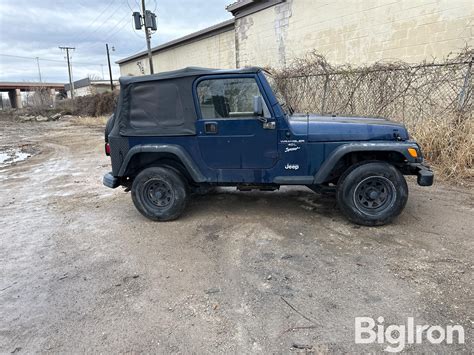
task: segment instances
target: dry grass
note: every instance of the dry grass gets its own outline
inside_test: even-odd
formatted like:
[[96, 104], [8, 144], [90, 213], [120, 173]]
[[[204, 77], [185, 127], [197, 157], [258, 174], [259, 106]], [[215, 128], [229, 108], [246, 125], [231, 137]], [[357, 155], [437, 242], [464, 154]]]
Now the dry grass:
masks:
[[410, 129], [410, 124], [406, 124], [410, 130], [413, 137], [417, 140], [422, 147], [426, 158], [433, 166], [440, 177], [459, 182], [465, 179], [474, 178], [474, 121], [472, 117], [469, 119], [461, 120], [445, 118], [446, 119], [427, 119], [421, 124], [415, 125]]
[[96, 127], [100, 126], [105, 128], [106, 123], [110, 116], [111, 115], [103, 115], [95, 117], [91, 116], [75, 116], [71, 118], [71, 122], [74, 124], [87, 126], [92, 127]]

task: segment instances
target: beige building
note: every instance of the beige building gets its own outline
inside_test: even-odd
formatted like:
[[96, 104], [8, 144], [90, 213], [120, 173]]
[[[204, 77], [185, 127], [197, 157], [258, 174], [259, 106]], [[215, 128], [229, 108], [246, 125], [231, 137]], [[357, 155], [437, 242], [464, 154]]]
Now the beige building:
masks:
[[[280, 67], [290, 64], [293, 59], [305, 56], [308, 52], [315, 51], [325, 56], [332, 63], [368, 64], [382, 60], [400, 60], [413, 63], [445, 57], [452, 52], [458, 52], [467, 46], [474, 47], [474, 0], [332, 0], [240, 0], [226, 7], [235, 18], [225, 22], [153, 48], [153, 59], [155, 72], [170, 70], [191, 66], [199, 66], [217, 68], [229, 68], [249, 66]], [[140, 75], [149, 73], [146, 51], [117, 61], [120, 66], [121, 75]]]
[[[110, 84], [110, 80], [101, 80], [95, 79], [86, 78], [73, 82], [74, 94], [75, 97], [86, 96], [90, 95], [99, 94], [112, 91]], [[68, 98], [71, 98], [71, 88], [69, 83], [64, 85], [65, 90]], [[119, 83], [118, 80], [114, 80], [113, 83], [114, 87], [118, 87]]]

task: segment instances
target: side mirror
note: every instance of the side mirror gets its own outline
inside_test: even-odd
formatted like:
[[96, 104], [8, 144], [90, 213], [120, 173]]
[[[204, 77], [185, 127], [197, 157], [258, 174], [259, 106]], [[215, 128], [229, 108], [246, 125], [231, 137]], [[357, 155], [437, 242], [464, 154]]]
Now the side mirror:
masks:
[[264, 112], [263, 105], [263, 98], [260, 96], [254, 96], [253, 99], [253, 111], [254, 115], [259, 116], [257, 117], [263, 116]]

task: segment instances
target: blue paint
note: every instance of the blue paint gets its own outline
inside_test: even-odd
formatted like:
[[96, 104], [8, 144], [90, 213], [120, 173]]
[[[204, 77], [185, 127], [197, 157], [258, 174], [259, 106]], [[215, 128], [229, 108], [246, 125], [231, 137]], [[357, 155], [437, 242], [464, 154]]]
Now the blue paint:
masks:
[[[156, 137], [129, 137], [129, 147], [141, 144], [176, 144], [181, 146], [187, 151], [203, 174], [213, 182], [226, 184], [249, 183], [272, 183], [275, 177], [288, 176], [314, 176], [324, 161], [332, 151], [342, 144], [357, 141], [383, 142], [409, 139], [405, 126], [384, 119], [374, 118], [330, 117], [311, 115], [298, 115], [286, 116], [262, 71], [254, 74], [231, 74], [204, 76], [196, 79], [193, 85], [194, 101], [197, 113], [196, 136]], [[255, 78], [271, 115], [270, 121], [274, 121], [277, 129], [264, 129], [261, 121], [254, 117], [231, 119], [202, 119], [196, 89], [199, 82], [211, 78], [242, 78], [245, 77]], [[216, 124], [217, 133], [206, 133], [205, 128], [206, 123]]]

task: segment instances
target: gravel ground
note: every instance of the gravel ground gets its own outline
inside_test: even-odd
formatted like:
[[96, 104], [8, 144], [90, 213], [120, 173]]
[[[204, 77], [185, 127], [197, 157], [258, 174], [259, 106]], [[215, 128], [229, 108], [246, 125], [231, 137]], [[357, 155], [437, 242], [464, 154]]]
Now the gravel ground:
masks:
[[320, 196], [303, 187], [282, 188], [279, 192], [239, 192], [224, 188], [212, 194], [193, 198], [184, 215], [175, 222], [154, 223], [141, 216], [133, 207], [129, 193], [105, 188], [101, 183], [103, 173], [109, 171], [109, 162], [103, 153], [102, 128], [75, 125], [71, 122], [17, 123], [3, 119], [0, 146], [14, 148], [25, 146], [34, 154], [24, 161], [0, 168], [1, 243], [0, 254], [0, 352], [200, 352], [278, 353], [299, 352], [332, 353], [382, 351], [388, 344], [354, 344], [354, 317], [384, 317], [386, 324], [406, 324], [408, 317], [415, 317], [415, 324], [446, 325], [460, 324], [465, 328], [466, 344], [436, 345], [426, 343], [405, 346], [405, 350], [420, 352], [473, 352], [473, 267], [474, 192], [468, 188], [456, 188], [440, 182], [429, 188], [419, 188], [410, 177], [410, 199], [404, 212], [393, 225], [375, 228], [360, 227], [349, 223], [339, 213], [333, 198]]

